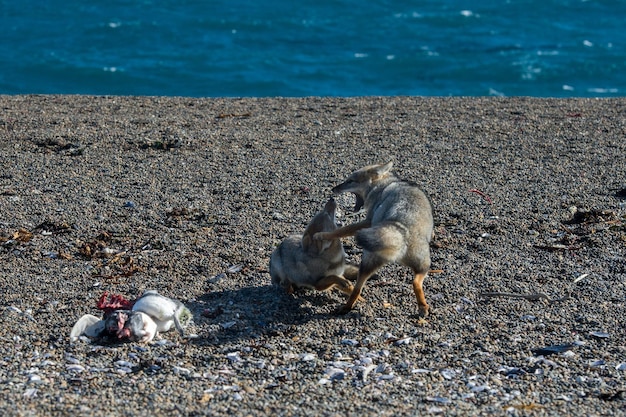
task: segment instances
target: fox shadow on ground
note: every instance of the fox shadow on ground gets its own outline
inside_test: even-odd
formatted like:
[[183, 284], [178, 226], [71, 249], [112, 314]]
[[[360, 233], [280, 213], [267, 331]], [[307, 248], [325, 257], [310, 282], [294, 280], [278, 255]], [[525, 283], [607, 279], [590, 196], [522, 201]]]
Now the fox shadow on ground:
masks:
[[283, 288], [272, 284], [255, 287], [248, 287], [210, 292], [202, 296], [195, 302], [186, 304], [192, 311], [199, 336], [191, 342], [202, 345], [210, 345], [254, 340], [267, 336], [286, 335], [297, 330], [298, 326], [311, 321], [327, 320], [331, 317], [337, 317], [335, 311], [345, 302], [345, 296], [337, 290], [327, 292], [299, 289], [293, 294], [286, 293]]

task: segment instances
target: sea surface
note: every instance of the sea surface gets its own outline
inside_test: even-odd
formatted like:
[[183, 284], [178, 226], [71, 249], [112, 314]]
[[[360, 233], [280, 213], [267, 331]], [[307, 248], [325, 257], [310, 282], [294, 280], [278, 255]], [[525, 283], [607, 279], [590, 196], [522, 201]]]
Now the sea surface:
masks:
[[50, 93], [112, 95], [152, 95], [197, 97], [418, 95], [425, 96], [480, 96], [607, 97], [626, 96], [626, 1], [576, 0], [530, 0], [490, 1], [432, 0], [418, 1], [344, 0], [289, 1], [189, 0], [0, 0], [0, 94]]

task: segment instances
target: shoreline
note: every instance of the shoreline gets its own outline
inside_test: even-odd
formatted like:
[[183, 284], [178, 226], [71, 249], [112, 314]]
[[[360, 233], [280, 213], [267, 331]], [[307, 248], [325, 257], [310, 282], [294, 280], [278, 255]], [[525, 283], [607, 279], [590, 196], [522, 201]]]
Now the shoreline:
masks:
[[[2, 304], [0, 409], [7, 415], [138, 415], [148, 408], [155, 415], [171, 413], [195, 415], [260, 414], [301, 415], [410, 415], [415, 414], [488, 415], [506, 413], [617, 415], [624, 414], [626, 363], [625, 330], [626, 300], [626, 98], [549, 99], [545, 98], [368, 97], [346, 98], [196, 98], [31, 95], [0, 97], [0, 167], [0, 287]], [[343, 317], [332, 313], [346, 298], [340, 291], [287, 294], [272, 286], [268, 271], [269, 254], [286, 235], [300, 232], [329, 196], [331, 188], [360, 166], [392, 160], [399, 176], [417, 182], [430, 198], [435, 212], [435, 236], [431, 250], [433, 272], [423, 284], [431, 312], [427, 324], [418, 323], [408, 268], [389, 264], [369, 283], [355, 311]], [[150, 345], [127, 344], [108, 346], [69, 342], [70, 327], [83, 314], [100, 314], [94, 305], [104, 290], [133, 298], [149, 288], [184, 302], [195, 315], [188, 341], [171, 331]], [[480, 293], [545, 294], [536, 301], [512, 297], [482, 298]], [[537, 357], [532, 350], [571, 343], [567, 352]], [[85, 248], [111, 248], [121, 255], [110, 258], [86, 255]], [[352, 239], [343, 239], [350, 262], [359, 262], [360, 250]], [[348, 195], [337, 197], [344, 222], [354, 200]]]

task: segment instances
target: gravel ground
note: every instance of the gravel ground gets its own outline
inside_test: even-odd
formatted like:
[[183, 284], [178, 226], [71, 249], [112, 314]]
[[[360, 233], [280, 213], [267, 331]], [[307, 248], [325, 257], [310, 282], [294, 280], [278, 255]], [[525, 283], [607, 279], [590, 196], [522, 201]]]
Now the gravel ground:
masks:
[[[185, 99], [181, 98], [58, 96], [0, 96], [0, 315], [0, 414], [8, 416], [215, 415], [347, 416], [366, 415], [626, 415], [626, 139], [626, 99], [426, 98]], [[426, 323], [419, 321], [408, 268], [388, 265], [364, 288], [366, 301], [345, 317], [332, 314], [346, 299], [340, 291], [287, 294], [271, 284], [267, 266], [272, 249], [288, 234], [300, 232], [330, 194], [330, 188], [362, 165], [393, 160], [399, 176], [418, 182], [431, 199], [435, 212], [435, 236], [432, 247], [433, 271], [423, 285], [432, 311]], [[68, 341], [72, 325], [83, 314], [100, 314], [94, 304], [105, 290], [133, 298], [148, 288], [183, 301], [195, 314], [186, 339], [171, 331], [149, 344], [103, 345]], [[361, 252], [352, 239], [344, 239], [347, 254], [356, 264]], [[347, 195], [339, 198], [345, 221], [354, 199]], [[566, 344], [563, 352], [536, 350]]]

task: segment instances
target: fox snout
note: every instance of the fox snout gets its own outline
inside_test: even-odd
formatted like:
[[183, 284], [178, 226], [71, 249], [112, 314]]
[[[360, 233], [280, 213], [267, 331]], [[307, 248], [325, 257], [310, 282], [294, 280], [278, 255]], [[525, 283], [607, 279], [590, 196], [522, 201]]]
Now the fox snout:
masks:
[[345, 192], [349, 192], [352, 191], [349, 186], [349, 183], [345, 182], [344, 182], [332, 188], [332, 190], [331, 190], [333, 194], [341, 194]]
[[358, 212], [362, 208], [364, 204], [364, 200], [358, 191], [359, 187], [355, 187], [354, 181], [347, 181], [334, 187], [331, 191], [335, 194], [342, 194], [348, 192], [354, 193], [356, 199], [355, 203], [354, 212]]

